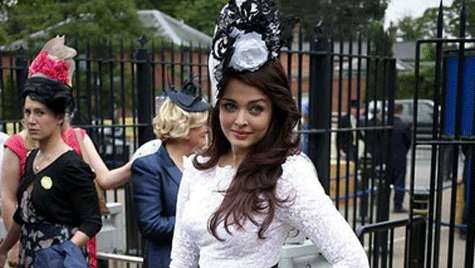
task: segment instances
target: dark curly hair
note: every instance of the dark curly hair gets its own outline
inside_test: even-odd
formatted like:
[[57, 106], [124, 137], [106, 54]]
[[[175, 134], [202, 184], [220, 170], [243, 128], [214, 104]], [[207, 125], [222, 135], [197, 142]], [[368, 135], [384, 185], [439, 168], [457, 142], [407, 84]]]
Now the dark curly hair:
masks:
[[32, 100], [37, 101], [43, 104], [56, 115], [60, 115], [64, 114], [68, 112], [72, 112], [74, 108], [74, 101], [71, 88], [63, 83], [62, 82], [42, 77], [33, 77], [26, 80], [23, 90], [23, 101], [28, 97]]
[[[226, 230], [230, 235], [229, 226], [235, 225], [239, 228], [243, 228], [243, 223], [248, 220], [259, 227], [258, 236], [261, 240], [265, 238], [264, 234], [272, 222], [277, 207], [284, 206], [288, 199], [281, 199], [275, 195], [277, 181], [282, 174], [282, 165], [288, 156], [298, 151], [299, 139], [297, 135], [293, 135], [293, 130], [300, 117], [295, 101], [292, 97], [287, 77], [279, 60], [270, 60], [256, 72], [239, 72], [229, 68], [224, 74], [222, 88], [218, 94], [218, 101], [211, 115], [211, 143], [209, 147], [203, 154], [208, 160], [201, 162], [196, 156], [193, 161], [194, 166], [200, 170], [208, 169], [217, 165], [220, 157], [231, 151], [231, 145], [225, 136], [220, 126], [219, 117], [219, 103], [230, 81], [236, 80], [259, 89], [271, 100], [273, 112], [269, 128], [264, 137], [254, 145], [238, 167], [237, 172], [225, 194], [224, 198], [220, 206], [209, 219], [209, 231], [219, 240], [216, 230], [218, 225], [223, 222]], [[253, 217], [257, 215], [265, 215], [264, 221], [260, 223]]]

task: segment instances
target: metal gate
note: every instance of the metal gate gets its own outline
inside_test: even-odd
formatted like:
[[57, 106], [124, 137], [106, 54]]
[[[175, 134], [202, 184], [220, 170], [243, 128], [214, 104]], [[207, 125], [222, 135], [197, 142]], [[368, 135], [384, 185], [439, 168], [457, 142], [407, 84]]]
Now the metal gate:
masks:
[[[443, 32], [444, 14], [441, 0], [437, 25], [437, 37], [433, 39], [419, 40], [416, 44], [416, 67], [415, 71], [416, 81], [414, 97], [414, 123], [411, 173], [410, 195], [414, 197], [417, 191], [415, 186], [418, 178], [416, 174], [418, 166], [416, 159], [416, 153], [419, 148], [428, 146], [430, 150], [430, 182], [427, 189], [428, 199], [426, 243], [425, 248], [426, 256], [420, 267], [462, 267], [469, 268], [474, 267], [474, 256], [475, 200], [473, 196], [475, 185], [473, 181], [474, 169], [470, 162], [475, 148], [474, 135], [474, 111], [473, 107], [475, 102], [474, 87], [475, 70], [473, 64], [473, 47], [475, 43], [475, 39], [466, 37], [466, 2], [463, 1], [460, 13], [460, 29], [458, 38], [443, 38]], [[416, 135], [418, 127], [419, 94], [420, 86], [418, 82], [422, 63], [421, 56], [422, 49], [428, 46], [435, 47], [435, 55], [433, 97], [434, 104], [432, 137], [428, 140], [418, 139]], [[414, 201], [412, 207], [409, 220], [414, 220]], [[456, 221], [456, 215], [462, 210], [461, 222]], [[460, 154], [463, 150], [465, 160], [462, 162]], [[411, 251], [416, 245], [409, 244]], [[465, 240], [459, 238], [458, 232], [461, 237], [465, 236]]]
[[[370, 248], [371, 267], [392, 267], [394, 263], [393, 254], [395, 229], [405, 228], [404, 262], [399, 264], [402, 267], [474, 267], [474, 255], [475, 199], [473, 195], [475, 188], [473, 181], [475, 172], [471, 159], [474, 152], [475, 100], [475, 65], [473, 50], [475, 39], [466, 37], [466, 2], [462, 1], [459, 38], [443, 38], [444, 12], [441, 0], [437, 25], [437, 38], [416, 41], [415, 78], [413, 105], [411, 164], [409, 189], [410, 207], [408, 219], [386, 221], [361, 227], [358, 231], [360, 237], [373, 234], [383, 236], [382, 244]], [[420, 90], [421, 70], [425, 63], [422, 58], [422, 51], [426, 48], [433, 49], [435, 56], [429, 64], [434, 73], [430, 78], [433, 83], [432, 100], [434, 104], [432, 110], [432, 131], [429, 138], [419, 134], [422, 127], [418, 114], [421, 110]], [[428, 154], [428, 163], [422, 163], [420, 154]]]

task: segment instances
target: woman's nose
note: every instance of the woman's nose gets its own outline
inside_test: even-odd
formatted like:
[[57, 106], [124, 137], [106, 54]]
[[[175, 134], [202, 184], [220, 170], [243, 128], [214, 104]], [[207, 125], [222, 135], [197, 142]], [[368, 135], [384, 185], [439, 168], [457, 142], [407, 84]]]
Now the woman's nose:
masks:
[[240, 110], [237, 115], [234, 122], [238, 127], [242, 127], [246, 126], [248, 122], [247, 123], [247, 118], [246, 111], [244, 110]]
[[24, 120], [26, 124], [30, 124], [30, 125], [35, 123], [34, 116], [31, 114], [23, 116], [25, 117]]

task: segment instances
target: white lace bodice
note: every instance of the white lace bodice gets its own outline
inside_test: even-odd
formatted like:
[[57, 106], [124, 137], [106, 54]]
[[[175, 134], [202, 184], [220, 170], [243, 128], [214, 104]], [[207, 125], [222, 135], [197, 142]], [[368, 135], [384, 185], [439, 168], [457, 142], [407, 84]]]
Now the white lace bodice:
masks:
[[[171, 256], [172, 260], [170, 267], [175, 268], [200, 266], [201, 268], [218, 267], [225, 267], [268, 268], [278, 263], [280, 250], [290, 229], [295, 228], [301, 230], [306, 236], [310, 238], [327, 260], [335, 267], [356, 267], [360, 268], [369, 267], [366, 255], [360, 243], [347, 223], [334, 206], [330, 198], [326, 195], [317, 178], [315, 170], [309, 159], [303, 155], [290, 156], [283, 165], [283, 173], [277, 184], [276, 194], [281, 198], [291, 197], [293, 201], [286, 206], [276, 209], [274, 220], [265, 234], [265, 239], [259, 239], [257, 235], [258, 227], [247, 221], [243, 230], [238, 230], [230, 226], [231, 234], [226, 233], [222, 224], [218, 226], [217, 233], [224, 241], [219, 241], [207, 231], [208, 221], [211, 215], [216, 211], [223, 199], [223, 190], [227, 189], [236, 171], [231, 166], [217, 167], [203, 171], [195, 169], [190, 161], [186, 161], [185, 168], [178, 196], [176, 223]], [[260, 220], [264, 218], [255, 217]]]

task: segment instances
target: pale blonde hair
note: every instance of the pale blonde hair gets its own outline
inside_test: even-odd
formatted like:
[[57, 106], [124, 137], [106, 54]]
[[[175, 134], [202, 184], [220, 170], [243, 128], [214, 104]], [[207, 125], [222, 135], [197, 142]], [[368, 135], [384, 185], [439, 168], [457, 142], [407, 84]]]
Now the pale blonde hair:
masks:
[[165, 141], [172, 139], [178, 139], [185, 138], [188, 136], [191, 129], [205, 125], [208, 119], [208, 111], [200, 112], [187, 112], [182, 109], [167, 98], [160, 106], [157, 116], [153, 120], [153, 130], [158, 139]]

